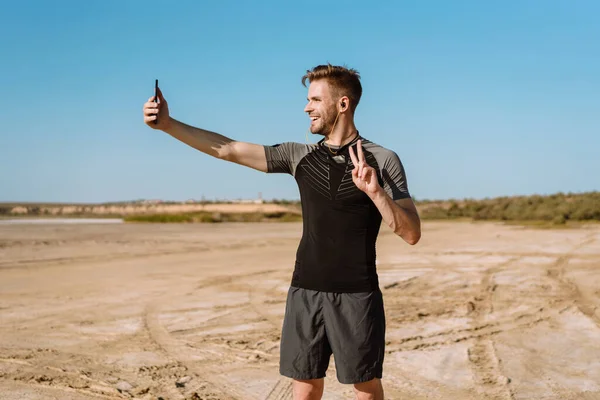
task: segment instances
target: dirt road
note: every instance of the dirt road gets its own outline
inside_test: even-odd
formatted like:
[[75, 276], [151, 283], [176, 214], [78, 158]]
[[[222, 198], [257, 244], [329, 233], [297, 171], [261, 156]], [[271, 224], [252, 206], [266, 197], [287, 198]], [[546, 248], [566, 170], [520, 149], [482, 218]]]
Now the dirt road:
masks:
[[[270, 399], [291, 399], [289, 380], [278, 376], [279, 337], [286, 295], [301, 227], [300, 223], [276, 224], [137, 225], [133, 224], [27, 225], [0, 225], [0, 399]], [[600, 226], [574, 230], [535, 230], [491, 224], [431, 222], [424, 225], [422, 242], [412, 248], [383, 228], [378, 244], [378, 267], [387, 315], [387, 351], [384, 369], [384, 385], [387, 399], [600, 399]], [[332, 359], [326, 384], [325, 399], [352, 399], [352, 388], [337, 383]]]

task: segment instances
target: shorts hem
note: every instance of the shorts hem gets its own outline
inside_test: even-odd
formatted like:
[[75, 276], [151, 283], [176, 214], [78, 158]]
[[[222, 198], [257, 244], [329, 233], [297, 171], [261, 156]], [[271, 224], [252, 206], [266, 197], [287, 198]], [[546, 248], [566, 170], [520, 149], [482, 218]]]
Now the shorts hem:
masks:
[[298, 380], [304, 380], [321, 379], [326, 377], [326, 374], [313, 374], [315, 375], [307, 374], [301, 374], [284, 372], [280, 371], [280, 375], [293, 379]]
[[382, 375], [380, 372], [379, 374], [375, 373], [376, 374], [371, 374], [361, 377], [353, 379], [343, 379], [339, 377], [338, 376], [338, 381], [343, 384], [355, 384], [367, 382], [374, 379], [382, 379]]

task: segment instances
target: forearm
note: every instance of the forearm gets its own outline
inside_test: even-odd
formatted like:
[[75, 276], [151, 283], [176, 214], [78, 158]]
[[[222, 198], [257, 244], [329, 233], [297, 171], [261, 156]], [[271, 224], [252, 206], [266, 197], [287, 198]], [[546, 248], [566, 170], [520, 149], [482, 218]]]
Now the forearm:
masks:
[[183, 123], [172, 118], [170, 118], [168, 127], [165, 130], [165, 132], [177, 139], [202, 152], [217, 158], [226, 159], [230, 150], [230, 145], [233, 140], [217, 133], [194, 127]]
[[398, 235], [404, 239], [408, 243], [412, 245], [416, 244], [419, 240], [421, 236], [420, 218], [415, 211], [406, 209], [401, 207], [393, 201], [391, 197], [381, 188], [371, 198], [373, 202], [378, 209], [382, 216], [383, 221]]

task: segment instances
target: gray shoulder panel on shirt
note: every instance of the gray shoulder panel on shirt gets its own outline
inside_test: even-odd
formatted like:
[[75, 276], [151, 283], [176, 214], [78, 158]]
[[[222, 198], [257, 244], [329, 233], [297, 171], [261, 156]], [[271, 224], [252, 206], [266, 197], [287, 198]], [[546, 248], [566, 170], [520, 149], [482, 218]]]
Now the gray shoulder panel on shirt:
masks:
[[374, 155], [380, 170], [380, 173], [384, 183], [383, 187], [387, 194], [394, 200], [402, 199], [411, 197], [408, 188], [407, 180], [404, 168], [398, 155], [393, 151], [383, 147], [363, 138], [363, 148]]
[[270, 145], [264, 145], [266, 159], [267, 161], [268, 173], [287, 173], [293, 176], [295, 175], [296, 167], [302, 158], [312, 150], [317, 145], [291, 142], [284, 142], [284, 143], [268, 146]]

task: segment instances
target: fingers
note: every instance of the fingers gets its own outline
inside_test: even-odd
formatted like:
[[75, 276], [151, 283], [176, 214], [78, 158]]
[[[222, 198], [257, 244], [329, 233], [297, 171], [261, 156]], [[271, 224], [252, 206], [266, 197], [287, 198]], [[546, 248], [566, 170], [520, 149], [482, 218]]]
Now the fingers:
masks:
[[159, 112], [159, 107], [156, 103], [152, 102], [148, 102], [144, 104], [143, 113], [144, 117], [156, 116]]
[[366, 167], [361, 163], [359, 163], [358, 172], [358, 177], [362, 180], [364, 180], [366, 175], [366, 171], [368, 167]]
[[363, 152], [361, 140], [360, 139], [357, 143], [357, 156], [354, 152], [353, 148], [349, 146], [349, 151], [351, 159], [356, 168], [357, 167], [358, 167], [364, 164], [364, 165], [368, 166], [365, 159], [364, 152]]
[[150, 97], [147, 102], [143, 106], [143, 114], [144, 122], [149, 126], [155, 129], [164, 129], [168, 124], [169, 116], [169, 112], [167, 103], [163, 96], [162, 91], [157, 86], [155, 95]]
[[158, 99], [156, 96], [151, 96], [148, 100], [148, 102], [153, 102], [158, 104], [161, 103], [165, 102], [165, 100], [160, 89], [161, 88], [157, 88]]
[[358, 168], [358, 160], [356, 156], [352, 147], [351, 145], [349, 148], [349, 152], [351, 160], [356, 169], [357, 166]]
[[160, 103], [156, 101], [156, 97], [155, 96], [151, 96], [148, 100], [146, 104], [145, 102], [145, 105], [149, 103], [152, 103], [154, 107], [155, 106], [159, 105]]
[[353, 180], [361, 179], [359, 177], [359, 168], [355, 168], [351, 171]]
[[[352, 173], [353, 177], [358, 179], [364, 180], [366, 174], [365, 170], [370, 167], [364, 163], [360, 161], [360, 156], [362, 153], [362, 149], [359, 147], [356, 148], [359, 152], [359, 157], [356, 156], [352, 147], [350, 145], [349, 150], [350, 157], [354, 166]], [[360, 146], [360, 141], [358, 145]]]
[[358, 157], [353, 148], [349, 146], [349, 154], [353, 164], [352, 177], [354, 182], [359, 189], [368, 194], [371, 193], [375, 193], [378, 182], [377, 173], [375, 169], [367, 164], [362, 147], [360, 139], [357, 144], [357, 149]]
[[364, 152], [363, 154], [362, 145], [362, 141], [360, 140], [358, 140], [357, 145], [358, 162], [363, 163], [365, 162]]
[[159, 103], [154, 102], [154, 96], [149, 98], [148, 102], [144, 103], [143, 110], [144, 121], [147, 125], [157, 121], [160, 105]]
[[156, 103], [152, 102], [147, 102], [149, 103], [145, 103], [144, 108], [144, 115], [146, 115], [155, 114], [159, 112], [159, 107]]
[[371, 167], [362, 163], [359, 166], [352, 171], [354, 177], [364, 181], [368, 181], [371, 175], [375, 173], [375, 170]]
[[168, 107], [164, 98], [161, 90], [157, 86], [155, 95], [150, 97], [143, 107], [143, 112], [144, 122], [150, 126], [156, 128], [158, 125], [158, 117], [161, 110], [163, 110], [161, 118], [168, 117]]
[[149, 123], [155, 121], [157, 119], [157, 115], [153, 115], [149, 116], [144, 116], [144, 121], [145, 123]]
[[153, 115], [155, 116], [158, 114], [160, 105], [161, 104], [154, 102], [155, 96], [151, 96], [145, 104], [144, 103], [143, 109], [143, 113], [145, 122], [149, 122], [145, 118]]

